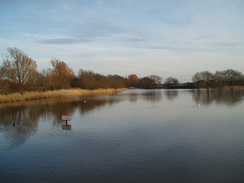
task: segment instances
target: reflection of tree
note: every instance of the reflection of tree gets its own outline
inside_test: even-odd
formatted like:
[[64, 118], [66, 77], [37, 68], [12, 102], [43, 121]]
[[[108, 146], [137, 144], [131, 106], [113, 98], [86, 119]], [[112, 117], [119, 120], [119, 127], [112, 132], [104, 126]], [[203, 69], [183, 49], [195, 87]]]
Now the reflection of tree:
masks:
[[58, 124], [60, 122], [62, 114], [63, 115], [72, 115], [77, 107], [77, 105], [73, 102], [68, 102], [64, 100], [60, 99], [60, 101], [58, 102], [53, 103], [48, 105], [47, 106], [49, 110], [48, 111], [54, 118], [53, 124]]
[[[54, 118], [53, 125], [58, 125], [61, 119], [61, 115], [71, 115], [78, 109], [82, 115], [90, 111], [107, 104], [110, 105], [120, 100], [111, 98], [87, 97], [81, 97], [83, 98], [75, 97], [69, 97], [65, 98], [60, 98], [49, 100], [42, 100], [26, 102], [22, 102], [4, 105], [0, 105], [0, 127], [5, 128], [1, 132], [5, 133], [4, 136], [10, 143], [10, 147], [7, 149], [10, 149], [21, 146], [27, 139], [33, 135], [36, 130], [40, 118], [49, 119]], [[13, 127], [12, 124], [14, 120], [17, 126]]]
[[[144, 100], [151, 102], [156, 102], [160, 100], [161, 100], [161, 91], [159, 90], [144, 90], [134, 91], [134, 89], [130, 90], [133, 92], [125, 93], [123, 95], [119, 95], [121, 96], [129, 99], [129, 101], [134, 103], [137, 102], [138, 98], [142, 98]], [[142, 91], [144, 92], [141, 92]]]
[[30, 128], [20, 125], [18, 125], [14, 127], [10, 126], [4, 131], [4, 135], [6, 139], [10, 142], [9, 147], [5, 150], [10, 150], [14, 148], [19, 147], [27, 141], [36, 131], [35, 129]]
[[138, 93], [131, 93], [129, 96], [129, 100], [132, 102], [136, 103], [138, 99]]
[[42, 100], [26, 102], [15, 103], [11, 105], [10, 104], [4, 105], [0, 105], [0, 126], [7, 126], [11, 124], [15, 121], [17, 125], [22, 125], [27, 127], [36, 128], [38, 127], [39, 118], [50, 119], [50, 117], [54, 117], [54, 120], [56, 124], [61, 120], [61, 115], [72, 115], [77, 108], [83, 114], [100, 106], [106, 105], [107, 104], [111, 105], [115, 102], [118, 102], [118, 100], [110, 98], [88, 97], [81, 97], [83, 98], [75, 97], [68, 97], [66, 98], [60, 98], [48, 100]]
[[[24, 125], [24, 126], [36, 128], [39, 125], [37, 124], [39, 116], [36, 116], [36, 108], [30, 108], [24, 105], [21, 105], [17, 106], [12, 106], [14, 107], [9, 106], [5, 108], [1, 108], [1, 113], [0, 117], [1, 123], [5, 124], [2, 126], [5, 126], [13, 123], [14, 120], [16, 123], [17, 124]], [[38, 110], [39, 113], [42, 111]]]
[[244, 95], [244, 90], [242, 89], [205, 89], [203, 90], [190, 90], [192, 93], [193, 98], [196, 102], [197, 103], [208, 105], [214, 102], [217, 104], [234, 105], [239, 104], [237, 103], [241, 102], [242, 98]]
[[143, 99], [144, 99], [151, 102], [156, 102], [161, 100], [162, 96], [161, 95], [161, 91], [151, 91], [143, 93]]
[[114, 103], [119, 101], [118, 99], [106, 98], [100, 97], [96, 97], [94, 98], [85, 98], [84, 101], [79, 102], [78, 108], [80, 112], [81, 115], [82, 113], [82, 115], [89, 112], [89, 111], [94, 110], [102, 106], [106, 105], [110, 105], [114, 104]]
[[165, 96], [170, 100], [172, 100], [176, 98], [177, 96], [178, 98], [178, 90], [166, 90], [165, 92]]

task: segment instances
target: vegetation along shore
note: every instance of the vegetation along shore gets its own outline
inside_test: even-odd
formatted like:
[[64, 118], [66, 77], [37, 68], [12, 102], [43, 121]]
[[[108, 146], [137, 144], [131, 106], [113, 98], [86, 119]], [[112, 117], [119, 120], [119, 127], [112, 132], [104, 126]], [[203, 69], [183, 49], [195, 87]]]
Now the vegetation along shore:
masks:
[[196, 72], [192, 77], [192, 81], [187, 83], [181, 83], [176, 77], [169, 77], [163, 80], [160, 76], [152, 75], [140, 78], [135, 74], [130, 74], [124, 77], [114, 74], [104, 75], [96, 73], [90, 70], [79, 69], [77, 73], [64, 62], [58, 59], [51, 59], [50, 61], [51, 67], [38, 71], [36, 61], [29, 57], [21, 50], [17, 48], [8, 48], [0, 66], [0, 102], [9, 102], [25, 100], [73, 95], [78, 95], [100, 93], [108, 93], [127, 88], [140, 88], [147, 89], [162, 88], [166, 89], [187, 88], [213, 88], [236, 87], [244, 87], [244, 75], [240, 72], [232, 69], [228, 69], [223, 71], [217, 71], [214, 73], [207, 71]]
[[39, 92], [31, 91], [33, 92], [14, 93], [6, 95], [0, 95], [0, 103], [12, 102], [23, 101], [39, 99], [54, 98], [66, 96], [75, 96], [90, 95], [105, 94], [117, 92], [122, 91], [128, 89], [126, 88], [120, 88], [118, 89], [110, 88], [108, 89], [99, 89], [93, 90], [75, 89], [66, 89], [50, 91]]

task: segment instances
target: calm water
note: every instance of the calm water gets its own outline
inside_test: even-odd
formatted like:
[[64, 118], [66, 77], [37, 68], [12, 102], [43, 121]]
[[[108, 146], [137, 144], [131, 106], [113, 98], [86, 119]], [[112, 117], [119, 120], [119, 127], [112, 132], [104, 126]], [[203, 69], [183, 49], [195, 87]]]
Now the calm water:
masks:
[[[0, 182], [115, 182], [144, 182], [148, 183], [159, 182], [229, 182], [244, 182], [244, 89], [224, 89], [222, 90], [129, 90], [110, 95], [79, 97], [72, 97], [57, 99], [42, 100], [0, 105]], [[61, 115], [71, 115], [73, 119], [69, 122], [71, 129], [62, 128]], [[17, 124], [14, 128], [12, 124], [14, 120]]]

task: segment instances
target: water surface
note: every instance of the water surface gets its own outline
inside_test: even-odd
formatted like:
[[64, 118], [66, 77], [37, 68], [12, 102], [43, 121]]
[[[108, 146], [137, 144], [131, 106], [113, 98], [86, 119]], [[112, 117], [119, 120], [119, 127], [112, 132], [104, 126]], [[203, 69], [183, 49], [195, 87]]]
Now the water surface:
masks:
[[[240, 182], [244, 182], [244, 111], [244, 89], [200, 90], [141, 90], [133, 89], [109, 95], [78, 97], [73, 97], [4, 104], [0, 104], [0, 182], [6, 182]], [[71, 115], [73, 119], [69, 123], [71, 128], [62, 128], [61, 115]], [[13, 120], [18, 125], [12, 126]]]

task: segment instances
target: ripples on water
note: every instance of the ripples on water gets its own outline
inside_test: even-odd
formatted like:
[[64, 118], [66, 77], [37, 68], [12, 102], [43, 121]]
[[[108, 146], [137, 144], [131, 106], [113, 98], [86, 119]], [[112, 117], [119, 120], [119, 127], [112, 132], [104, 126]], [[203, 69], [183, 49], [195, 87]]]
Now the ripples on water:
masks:
[[[130, 90], [111, 95], [84, 97], [71, 97], [64, 99], [55, 99], [51, 101], [42, 101], [2, 107], [0, 131], [0, 179], [4, 182], [244, 182], [244, 155], [243, 90], [234, 92], [197, 90]], [[71, 130], [62, 130], [61, 114], [72, 114]], [[11, 119], [19, 123], [14, 128], [10, 123]]]

